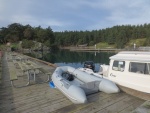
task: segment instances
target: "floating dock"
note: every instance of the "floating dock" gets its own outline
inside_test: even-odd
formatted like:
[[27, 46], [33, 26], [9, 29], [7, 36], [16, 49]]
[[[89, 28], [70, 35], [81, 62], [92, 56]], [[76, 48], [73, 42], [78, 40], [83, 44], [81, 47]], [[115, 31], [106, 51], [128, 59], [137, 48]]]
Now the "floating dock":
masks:
[[106, 48], [102, 49], [98, 48], [99, 49], [89, 48], [70, 48], [70, 51], [78, 51], [91, 52], [118, 52], [124, 50], [122, 49], [118, 49], [110, 48], [106, 49], [108, 48], [104, 49]]
[[[2, 72], [1, 72], [0, 93], [0, 113], [131, 113], [129, 112], [138, 113], [144, 113], [150, 112], [150, 102], [141, 99], [122, 92], [115, 94], [108, 94], [101, 92], [100, 92], [93, 94], [87, 96], [88, 102], [89, 103], [83, 104], [74, 104], [59, 91], [59, 90], [50, 88], [48, 82], [46, 83], [38, 83], [41, 79], [42, 78], [37, 79], [37, 82], [33, 82], [31, 80], [31, 85], [29, 85], [25, 87], [18, 88], [12, 87], [10, 81], [10, 77], [6, 54], [2, 58], [1, 62], [2, 66], [1, 65]], [[37, 63], [42, 66], [48, 69], [53, 73], [55, 69], [54, 67], [47, 65], [44, 63], [35, 61], [35, 63]], [[20, 79], [20, 82], [24, 82], [23, 79]]]

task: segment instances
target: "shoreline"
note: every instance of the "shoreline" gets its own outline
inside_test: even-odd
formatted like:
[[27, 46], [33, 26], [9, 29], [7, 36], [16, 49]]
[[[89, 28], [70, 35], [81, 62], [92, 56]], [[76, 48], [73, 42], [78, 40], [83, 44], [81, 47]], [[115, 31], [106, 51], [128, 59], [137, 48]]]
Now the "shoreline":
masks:
[[124, 51], [126, 49], [115, 49], [107, 48], [109, 49], [105, 48], [107, 49], [103, 48], [105, 49], [100, 49], [86, 48], [71, 48], [68, 50], [73, 51], [84, 51], [93, 52], [97, 52], [98, 50], [98, 52], [102, 51], [107, 52], [109, 51], [110, 53], [110, 51], [115, 52]]

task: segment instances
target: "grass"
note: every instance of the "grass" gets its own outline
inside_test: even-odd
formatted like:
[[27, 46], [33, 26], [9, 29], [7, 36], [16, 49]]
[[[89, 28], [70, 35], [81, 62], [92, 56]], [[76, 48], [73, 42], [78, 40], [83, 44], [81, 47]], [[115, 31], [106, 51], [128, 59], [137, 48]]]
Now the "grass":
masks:
[[101, 42], [96, 44], [96, 48], [114, 48], [114, 45], [111, 45], [105, 42]]
[[128, 42], [130, 43], [127, 43], [127, 46], [133, 46], [135, 42], [136, 46], [143, 46], [145, 42], [146, 38], [141, 38], [143, 39], [133, 39]]
[[[143, 39], [133, 39], [129, 41], [126, 45], [126, 47], [132, 47], [134, 44], [135, 43], [137, 47], [142, 46], [144, 46], [144, 44], [146, 40], [146, 38], [141, 38]], [[113, 44], [111, 45], [105, 42], [101, 42], [96, 44], [96, 48], [115, 48], [115, 45]], [[94, 44], [94, 46], [95, 46], [95, 45]], [[92, 47], [93, 47], [93, 46], [92, 45]]]
[[18, 43], [12, 43], [12, 45], [10, 46], [17, 48], [18, 47]]

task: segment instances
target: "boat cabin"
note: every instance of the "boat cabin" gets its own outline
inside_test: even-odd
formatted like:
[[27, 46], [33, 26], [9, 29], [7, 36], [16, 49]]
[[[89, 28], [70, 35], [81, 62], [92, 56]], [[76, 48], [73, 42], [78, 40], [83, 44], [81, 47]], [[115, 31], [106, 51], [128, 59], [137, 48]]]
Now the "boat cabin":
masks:
[[115, 55], [110, 57], [110, 64], [108, 70], [108, 76], [107, 74], [108, 79], [112, 80], [113, 81], [117, 84], [123, 86], [136, 90], [147, 93], [150, 93], [150, 52], [146, 52], [132, 51], [126, 51], [122, 52], [119, 52], [119, 53]]

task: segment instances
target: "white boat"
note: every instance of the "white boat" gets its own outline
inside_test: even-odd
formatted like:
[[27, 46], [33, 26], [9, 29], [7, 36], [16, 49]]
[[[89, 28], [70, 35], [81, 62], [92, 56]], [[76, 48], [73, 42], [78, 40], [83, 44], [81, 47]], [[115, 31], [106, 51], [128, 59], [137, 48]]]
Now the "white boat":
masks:
[[[119, 52], [119, 53], [115, 55], [110, 57], [110, 64], [108, 65], [101, 65], [102, 70], [101, 71], [100, 73], [102, 74], [104, 78], [108, 79], [114, 82], [118, 85], [125, 91], [131, 94], [139, 93], [138, 94], [134, 95], [147, 100], [150, 100], [150, 52], [129, 51], [122, 51], [124, 52]], [[132, 92], [133, 91], [134, 91], [136, 92]], [[127, 88], [129, 89], [126, 89]]]
[[53, 74], [52, 75], [52, 80], [55, 86], [67, 97], [74, 103], [77, 104], [86, 103], [87, 101], [86, 95], [100, 91], [102, 91], [106, 93], [118, 93], [120, 91], [116, 84], [109, 80], [95, 76], [95, 75], [87, 73], [86, 72], [79, 69], [76, 69], [72, 67], [68, 66], [63, 66], [61, 67], [57, 67]]

